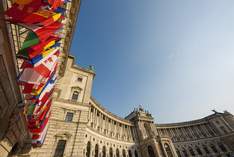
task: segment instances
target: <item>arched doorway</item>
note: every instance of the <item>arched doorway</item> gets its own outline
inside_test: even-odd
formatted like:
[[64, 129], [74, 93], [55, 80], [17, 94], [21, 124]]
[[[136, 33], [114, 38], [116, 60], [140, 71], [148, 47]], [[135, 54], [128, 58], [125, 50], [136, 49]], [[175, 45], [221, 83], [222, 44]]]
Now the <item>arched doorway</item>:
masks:
[[165, 143], [164, 146], [166, 152], [168, 157], [173, 157], [173, 154], [170, 148], [169, 144]]
[[112, 147], [110, 147], [109, 152], [109, 157], [113, 157], [113, 151]]
[[91, 149], [91, 143], [92, 142], [88, 141], [86, 149], [86, 157], [90, 157]]
[[94, 157], [98, 157], [99, 151], [98, 144], [96, 144], [95, 147], [95, 153]]
[[122, 151], [122, 153], [123, 157], [126, 157], [126, 152], [124, 148]]
[[117, 147], [116, 152], [116, 157], [120, 157], [119, 150]]
[[106, 157], [106, 148], [107, 147], [103, 146], [102, 151], [102, 157]]
[[149, 145], [148, 148], [148, 153], [149, 157], [156, 157], [153, 149], [152, 146]]

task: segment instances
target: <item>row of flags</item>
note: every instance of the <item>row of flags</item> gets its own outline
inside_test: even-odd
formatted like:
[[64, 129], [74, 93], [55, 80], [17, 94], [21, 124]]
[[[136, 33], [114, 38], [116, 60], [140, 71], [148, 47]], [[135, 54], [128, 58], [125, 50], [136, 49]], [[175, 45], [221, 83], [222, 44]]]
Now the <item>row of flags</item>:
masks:
[[57, 78], [57, 74], [56, 72], [58, 65], [58, 61], [60, 53], [60, 45], [63, 28], [62, 20], [65, 19], [64, 15], [66, 10], [64, 7], [68, 1], [64, 0], [16, 0], [9, 9], [5, 11], [5, 18], [8, 22], [25, 27], [30, 30], [22, 46], [16, 56], [24, 61], [20, 67], [22, 70], [18, 77], [18, 83], [22, 88], [22, 93], [24, 94], [27, 105], [26, 104], [25, 113], [27, 118], [28, 128], [31, 133], [33, 146], [40, 146], [43, 144], [48, 128], [48, 122], [51, 112], [52, 95]]

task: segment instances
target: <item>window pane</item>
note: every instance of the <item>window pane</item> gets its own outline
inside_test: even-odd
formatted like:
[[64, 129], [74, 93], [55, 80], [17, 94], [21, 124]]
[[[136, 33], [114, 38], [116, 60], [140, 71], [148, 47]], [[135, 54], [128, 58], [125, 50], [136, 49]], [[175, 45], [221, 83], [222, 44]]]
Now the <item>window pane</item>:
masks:
[[74, 91], [72, 96], [72, 100], [76, 100], [74, 101], [78, 100], [79, 92], [75, 91]]
[[73, 113], [71, 112], [67, 112], [65, 120], [67, 122], [71, 122], [73, 118]]

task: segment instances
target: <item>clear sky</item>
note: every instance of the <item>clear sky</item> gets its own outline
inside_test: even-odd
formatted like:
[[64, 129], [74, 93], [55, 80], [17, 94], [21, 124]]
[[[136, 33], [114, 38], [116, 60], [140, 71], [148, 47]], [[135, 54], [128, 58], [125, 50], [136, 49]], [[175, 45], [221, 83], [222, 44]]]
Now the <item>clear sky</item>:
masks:
[[212, 113], [212, 109], [219, 111], [227, 110], [234, 113], [234, 0], [227, 0], [82, 0], [81, 8], [71, 50], [71, 54], [77, 57], [77, 63], [82, 66], [95, 65], [96, 75], [94, 82], [92, 95], [104, 106], [110, 111], [120, 116], [125, 116], [136, 107], [140, 104], [152, 113], [156, 122], [164, 123], [171, 122], [176, 122], [200, 118]]

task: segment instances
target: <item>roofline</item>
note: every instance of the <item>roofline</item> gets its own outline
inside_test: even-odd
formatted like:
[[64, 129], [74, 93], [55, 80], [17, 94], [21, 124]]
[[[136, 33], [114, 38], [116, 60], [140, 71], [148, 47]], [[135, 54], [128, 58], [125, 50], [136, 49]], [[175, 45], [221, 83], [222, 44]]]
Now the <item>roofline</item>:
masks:
[[76, 61], [75, 56], [71, 55], [67, 55], [69, 56], [67, 57], [72, 59], [72, 68], [74, 68], [82, 71], [85, 72], [92, 74], [95, 76], [97, 74], [92, 70], [90, 70], [82, 67], [77, 64], [75, 64], [75, 59]]

